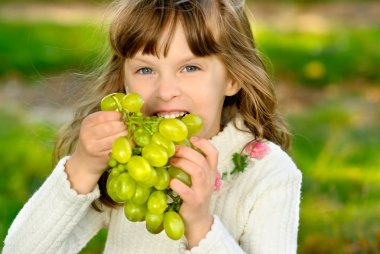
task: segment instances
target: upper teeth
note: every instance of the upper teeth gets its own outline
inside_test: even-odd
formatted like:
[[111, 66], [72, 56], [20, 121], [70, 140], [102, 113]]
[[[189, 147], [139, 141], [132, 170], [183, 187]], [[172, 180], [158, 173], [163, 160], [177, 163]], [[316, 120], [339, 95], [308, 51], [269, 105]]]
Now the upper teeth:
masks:
[[157, 116], [164, 118], [175, 118], [184, 116], [187, 113], [185, 112], [173, 112], [169, 113], [157, 113]]

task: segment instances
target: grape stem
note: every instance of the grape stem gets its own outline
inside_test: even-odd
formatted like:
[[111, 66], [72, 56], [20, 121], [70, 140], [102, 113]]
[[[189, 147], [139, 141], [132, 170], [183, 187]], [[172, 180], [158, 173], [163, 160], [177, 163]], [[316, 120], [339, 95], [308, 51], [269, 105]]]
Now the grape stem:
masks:
[[117, 107], [120, 113], [121, 112], [123, 111], [123, 108], [119, 101], [114, 94], [113, 96], [110, 97], [115, 101], [116, 105], [117, 103]]
[[182, 198], [181, 200], [180, 196], [176, 196], [174, 195], [172, 190], [170, 189], [169, 189], [165, 191], [168, 196], [174, 201], [168, 204], [167, 212], [168, 211], [173, 211], [179, 212], [180, 207], [182, 203]]
[[133, 113], [129, 113], [123, 109], [119, 110], [123, 115], [123, 119], [125, 123], [128, 127], [128, 138], [131, 139], [135, 129], [142, 127], [149, 132], [150, 135], [153, 135], [154, 131], [152, 131], [152, 127], [156, 125], [158, 126], [159, 120], [160, 119], [152, 119], [151, 117], [147, 117], [145, 118], [140, 114]]

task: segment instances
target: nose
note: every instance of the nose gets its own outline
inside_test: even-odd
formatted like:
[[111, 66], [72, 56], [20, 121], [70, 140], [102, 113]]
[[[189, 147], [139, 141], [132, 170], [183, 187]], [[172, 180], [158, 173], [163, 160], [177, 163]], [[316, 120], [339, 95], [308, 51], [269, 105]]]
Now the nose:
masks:
[[162, 100], [165, 101], [169, 101], [181, 95], [181, 91], [178, 80], [176, 78], [174, 74], [163, 74], [162, 76], [161, 74], [157, 81], [157, 97]]

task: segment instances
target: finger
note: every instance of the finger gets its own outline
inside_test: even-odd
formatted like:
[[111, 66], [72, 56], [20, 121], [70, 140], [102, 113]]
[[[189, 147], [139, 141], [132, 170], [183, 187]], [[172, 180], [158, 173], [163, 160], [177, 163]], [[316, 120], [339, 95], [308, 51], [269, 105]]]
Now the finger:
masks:
[[114, 111], [99, 111], [89, 115], [83, 120], [83, 124], [87, 125], [88, 126], [94, 126], [105, 122], [114, 121], [122, 121], [122, 116], [120, 112]]
[[193, 161], [208, 163], [206, 159], [202, 154], [190, 147], [184, 146], [176, 146], [176, 150], [174, 156], [171, 158], [184, 158]]
[[109, 136], [100, 140], [99, 139], [97, 143], [98, 147], [98, 151], [102, 152], [106, 151], [111, 152], [113, 143], [114, 143], [115, 139], [116, 139], [119, 137], [126, 136], [128, 132], [126, 131], [122, 131], [110, 136]]
[[102, 139], [107, 137], [112, 136], [121, 132], [125, 132], [127, 131], [126, 127], [124, 123], [120, 121], [111, 121], [113, 122], [109, 122], [102, 124], [101, 124], [94, 126], [90, 129], [92, 137], [97, 140]]
[[173, 179], [170, 181], [170, 185], [171, 189], [179, 195], [183, 201], [183, 202], [190, 203], [192, 199], [193, 200], [194, 200], [195, 192], [189, 187], [177, 179]]
[[122, 131], [110, 136], [106, 137], [102, 139], [94, 139], [82, 140], [81, 142], [82, 146], [87, 152], [91, 154], [96, 155], [100, 152], [102, 152], [106, 151], [110, 152], [112, 148], [112, 145], [115, 139], [122, 136], [126, 136], [127, 135], [127, 131]]
[[[179, 168], [191, 176], [192, 185], [191, 188], [196, 189], [200, 187], [204, 187], [209, 185], [209, 181], [211, 181], [212, 177], [211, 172], [208, 168], [207, 162], [206, 162], [204, 167], [202, 167], [198, 164], [197, 164], [193, 161], [182, 158], [174, 158], [170, 161], [172, 165]], [[202, 160], [206, 161], [205, 159]]]
[[211, 169], [215, 170], [217, 169], [218, 161], [218, 151], [208, 140], [201, 138], [193, 136], [190, 140], [193, 145], [201, 150], [204, 154], [211, 168]]

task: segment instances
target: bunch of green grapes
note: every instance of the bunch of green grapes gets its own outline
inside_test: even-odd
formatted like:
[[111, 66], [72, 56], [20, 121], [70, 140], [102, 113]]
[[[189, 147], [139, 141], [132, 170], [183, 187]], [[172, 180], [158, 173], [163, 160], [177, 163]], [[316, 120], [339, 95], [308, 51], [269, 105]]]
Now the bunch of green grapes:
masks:
[[187, 185], [191, 187], [191, 177], [184, 171], [169, 164], [169, 160], [175, 153], [175, 145], [179, 144], [190, 146], [189, 137], [196, 134], [202, 129], [203, 123], [200, 116], [193, 114], [187, 114], [180, 119], [176, 118], [163, 118], [155, 116], [143, 116], [140, 110], [144, 103], [142, 97], [135, 93], [124, 94], [120, 93], [114, 93], [106, 96], [101, 100], [101, 110], [110, 111], [119, 111], [122, 115], [128, 130], [127, 136], [117, 138], [114, 142], [108, 163], [109, 167], [109, 174], [106, 186], [108, 195], [116, 202], [124, 205], [124, 212], [127, 219], [132, 222], [145, 221], [147, 230], [153, 234], [157, 234], [164, 230], [169, 238], [176, 240], [180, 239], [184, 233], [184, 223], [178, 212], [182, 201], [180, 197], [170, 189], [169, 183], [172, 178], [178, 179]]

